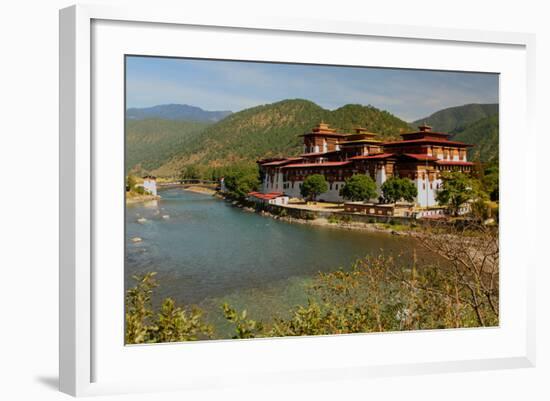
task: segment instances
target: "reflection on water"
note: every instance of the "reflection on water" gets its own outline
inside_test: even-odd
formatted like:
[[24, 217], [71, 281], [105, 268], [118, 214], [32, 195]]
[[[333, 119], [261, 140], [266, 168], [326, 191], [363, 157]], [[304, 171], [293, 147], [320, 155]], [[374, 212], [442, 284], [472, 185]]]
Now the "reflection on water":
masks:
[[[349, 267], [354, 260], [367, 255], [378, 254], [383, 249], [386, 254], [410, 256], [414, 248], [411, 240], [382, 233], [366, 233], [286, 223], [243, 211], [210, 196], [188, 192], [181, 189], [168, 189], [161, 192], [162, 200], [128, 206], [126, 216], [126, 286], [133, 286], [132, 275], [149, 271], [158, 271], [159, 286], [156, 299], [169, 296], [186, 305], [196, 304], [205, 308], [212, 320], [216, 321], [221, 301], [228, 300], [237, 307], [246, 308], [257, 318], [278, 313], [283, 314], [291, 306], [305, 301], [303, 287], [318, 271], [331, 271], [341, 267]], [[424, 254], [418, 253], [421, 260]]]

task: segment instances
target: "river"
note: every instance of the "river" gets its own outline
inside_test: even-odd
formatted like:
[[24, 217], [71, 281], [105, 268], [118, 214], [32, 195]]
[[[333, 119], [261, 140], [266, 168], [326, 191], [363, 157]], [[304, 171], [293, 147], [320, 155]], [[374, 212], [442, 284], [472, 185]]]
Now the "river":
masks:
[[[220, 305], [226, 301], [238, 309], [247, 309], [250, 317], [262, 320], [274, 315], [284, 316], [291, 307], [307, 301], [305, 287], [319, 271], [333, 271], [340, 267], [349, 268], [356, 259], [369, 255], [377, 255], [381, 252], [408, 260], [417, 245], [410, 239], [385, 233], [348, 231], [336, 228], [287, 223], [244, 211], [212, 196], [193, 193], [177, 187], [160, 191], [163, 200], [126, 206], [126, 250], [125, 279], [127, 288], [134, 285], [133, 275], [150, 271], [158, 272], [159, 287], [155, 292], [155, 303], [168, 295], [183, 305], [197, 305], [205, 310], [207, 319], [221, 332], [228, 330], [221, 313]], [[419, 263], [432, 257], [418, 250]], [[135, 237], [141, 238], [142, 242], [132, 242]]]

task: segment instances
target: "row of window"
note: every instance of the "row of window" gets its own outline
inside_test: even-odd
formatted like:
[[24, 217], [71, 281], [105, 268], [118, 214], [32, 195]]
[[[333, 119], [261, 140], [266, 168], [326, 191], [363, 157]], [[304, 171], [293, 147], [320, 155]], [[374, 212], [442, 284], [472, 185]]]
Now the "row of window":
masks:
[[[283, 189], [287, 189], [291, 188], [294, 189], [295, 185], [294, 181], [290, 182], [287, 182], [283, 183]], [[268, 182], [266, 182], [266, 189], [272, 189], [277, 188], [277, 185], [275, 185], [272, 183]], [[299, 184], [299, 188], [301, 189], [302, 185], [303, 184]]]

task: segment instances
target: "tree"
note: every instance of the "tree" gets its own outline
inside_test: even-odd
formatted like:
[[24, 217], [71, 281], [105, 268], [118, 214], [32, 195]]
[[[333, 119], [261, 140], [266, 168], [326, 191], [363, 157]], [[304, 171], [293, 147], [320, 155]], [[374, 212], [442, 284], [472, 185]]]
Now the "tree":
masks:
[[357, 174], [345, 180], [345, 184], [340, 190], [339, 194], [345, 199], [353, 201], [367, 201], [377, 196], [376, 188], [376, 184], [373, 179], [369, 176], [364, 174]]
[[451, 225], [435, 222], [423, 229], [411, 233], [427, 250], [440, 256], [447, 262], [448, 268], [444, 271], [451, 287], [455, 287], [456, 299], [455, 303], [472, 311], [473, 317], [479, 326], [498, 325], [499, 313], [499, 230], [498, 225], [486, 225], [481, 222], [472, 221], [467, 224], [459, 224]]
[[483, 176], [481, 180], [484, 190], [489, 196], [492, 201], [499, 201], [499, 171], [498, 160], [497, 163], [489, 166], [483, 171]]
[[135, 187], [137, 183], [136, 179], [133, 175], [129, 175], [127, 176], [126, 185], [126, 191], [132, 191]]
[[314, 174], [307, 177], [302, 184], [300, 191], [303, 197], [307, 200], [315, 201], [316, 198], [321, 194], [328, 191], [328, 185], [326, 180], [324, 176], [320, 174]]
[[483, 193], [479, 190], [479, 182], [460, 172], [450, 172], [442, 175], [442, 183], [440, 188], [436, 195], [436, 199], [440, 204], [445, 205], [449, 208], [450, 212], [456, 216], [461, 206], [468, 201], [483, 197]]
[[225, 185], [229, 193], [235, 197], [242, 198], [246, 197], [249, 192], [257, 190], [257, 189], [260, 184], [259, 175], [257, 165], [252, 168], [244, 166], [242, 167], [235, 167], [230, 171], [227, 172], [224, 178]]
[[201, 174], [199, 169], [197, 166], [193, 165], [189, 165], [189, 166], [184, 167], [180, 173], [180, 179], [182, 180], [189, 179], [193, 180], [201, 178]]
[[125, 307], [125, 344], [131, 344], [186, 341], [210, 338], [212, 334], [212, 327], [202, 321], [202, 311], [196, 307], [189, 311], [176, 305], [175, 301], [170, 298], [164, 299], [158, 313], [154, 312], [152, 301], [153, 289], [159, 286], [155, 276], [156, 272], [150, 272], [143, 275], [132, 277], [137, 281], [137, 285], [126, 292]]
[[137, 281], [137, 286], [126, 291], [125, 306], [125, 343], [132, 344], [151, 342], [151, 331], [153, 326], [151, 320], [153, 315], [152, 304], [152, 297], [153, 289], [158, 286], [155, 276], [155, 271], [139, 276], [132, 277]]
[[404, 200], [408, 202], [413, 202], [416, 197], [418, 193], [417, 188], [412, 180], [407, 178], [391, 177], [383, 183], [381, 188], [384, 200], [390, 203], [394, 203], [401, 200]]

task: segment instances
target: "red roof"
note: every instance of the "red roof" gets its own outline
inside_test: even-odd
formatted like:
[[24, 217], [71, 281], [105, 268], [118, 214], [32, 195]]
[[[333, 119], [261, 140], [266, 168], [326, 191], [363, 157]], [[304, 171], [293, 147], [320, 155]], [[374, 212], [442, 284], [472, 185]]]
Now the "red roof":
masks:
[[386, 142], [381, 145], [386, 146], [397, 146], [405, 144], [419, 144], [423, 143], [427, 144], [432, 143], [447, 145], [470, 147], [474, 145], [472, 145], [461, 142], [455, 141], [450, 141], [445, 139], [425, 138], [420, 139], [405, 140]]
[[382, 159], [393, 156], [395, 155], [392, 153], [382, 153], [380, 154], [371, 155], [357, 156], [356, 156], [349, 158], [353, 160], [378, 159]]
[[341, 162], [334, 162], [312, 163], [302, 163], [292, 164], [284, 166], [284, 168], [300, 168], [321, 167], [329, 167], [342, 166], [347, 165], [351, 163], [351, 161], [345, 161]]
[[261, 163], [262, 166], [276, 166], [283, 165], [283, 164], [295, 161], [301, 160], [301, 158], [286, 158], [288, 159], [274, 161], [265, 163]]
[[475, 164], [473, 162], [461, 161], [455, 161], [443, 160], [439, 160], [435, 162], [440, 165], [448, 165], [467, 166], [471, 166]]
[[434, 161], [438, 160], [437, 157], [431, 156], [424, 154], [417, 154], [405, 153], [402, 155], [413, 158], [417, 160], [426, 161]]
[[247, 195], [260, 199], [269, 200], [274, 199], [281, 196], [284, 196], [284, 193], [278, 192], [273, 192], [265, 194], [264, 193], [256, 192], [251, 192]]

